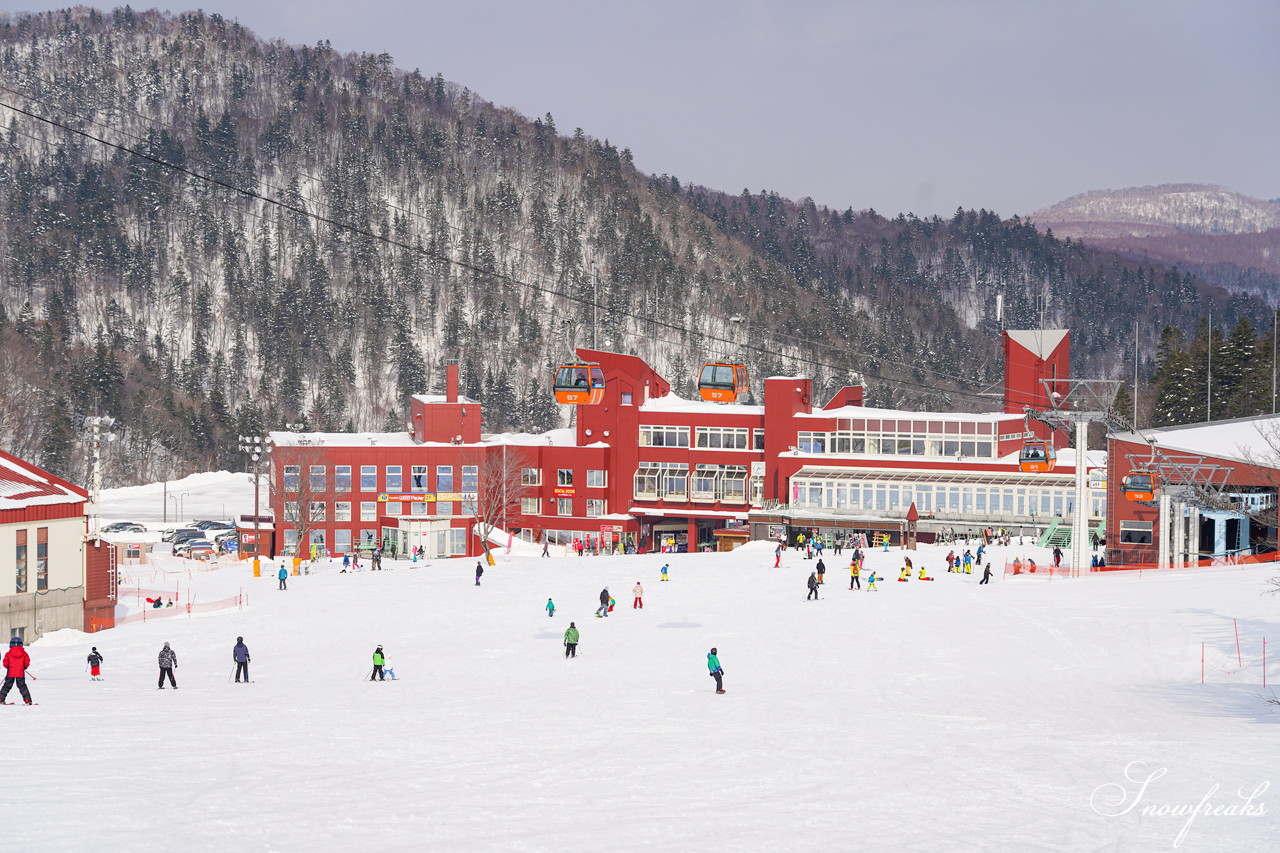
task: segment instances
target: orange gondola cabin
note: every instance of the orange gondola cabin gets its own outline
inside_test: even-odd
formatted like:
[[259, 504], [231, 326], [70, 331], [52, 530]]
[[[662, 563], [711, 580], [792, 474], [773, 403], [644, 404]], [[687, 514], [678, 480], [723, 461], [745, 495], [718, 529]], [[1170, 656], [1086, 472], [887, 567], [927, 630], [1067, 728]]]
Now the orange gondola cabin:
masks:
[[1024, 473], [1045, 473], [1053, 470], [1056, 463], [1056, 449], [1051, 442], [1039, 440], [1029, 440], [1024, 443], [1019, 453], [1019, 468]]
[[701, 397], [704, 401], [732, 403], [749, 393], [747, 369], [745, 365], [729, 363], [706, 363], [702, 369], [699, 379], [698, 386]]
[[1131, 472], [1122, 479], [1121, 490], [1126, 498], [1133, 501], [1150, 502], [1154, 501], [1157, 488], [1155, 475], [1150, 471], [1138, 469]]
[[604, 400], [605, 382], [603, 371], [598, 364], [583, 363], [581, 364], [565, 364], [558, 367], [554, 375], [554, 391], [557, 402], [562, 404], [583, 405], [598, 405]]

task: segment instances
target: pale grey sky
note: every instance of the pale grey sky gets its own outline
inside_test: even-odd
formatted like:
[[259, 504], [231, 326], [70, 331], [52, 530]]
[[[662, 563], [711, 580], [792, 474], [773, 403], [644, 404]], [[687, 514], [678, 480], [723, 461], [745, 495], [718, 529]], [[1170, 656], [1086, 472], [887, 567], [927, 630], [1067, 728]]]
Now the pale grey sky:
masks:
[[[563, 134], [575, 129], [632, 149], [637, 167], [733, 193], [766, 189], [836, 207], [948, 214], [960, 206], [1023, 214], [1086, 190], [1178, 182], [1216, 183], [1261, 198], [1280, 198], [1280, 3], [1275, 0], [956, 0], [758, 0], [610, 2], [606, 0], [494, 0], [398, 2], [394, 0], [206, 0], [203, 9], [237, 19], [262, 37], [309, 44], [328, 38], [339, 51], [389, 52], [402, 67], [445, 77], [532, 118], [551, 112]], [[61, 8], [69, 3], [0, 0], [5, 10]]]

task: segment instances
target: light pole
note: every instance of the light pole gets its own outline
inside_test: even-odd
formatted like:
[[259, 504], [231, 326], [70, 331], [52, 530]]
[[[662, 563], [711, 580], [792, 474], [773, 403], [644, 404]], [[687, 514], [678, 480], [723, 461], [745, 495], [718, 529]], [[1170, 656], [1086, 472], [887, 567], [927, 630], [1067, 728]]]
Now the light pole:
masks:
[[93, 506], [93, 519], [91, 533], [91, 538], [96, 544], [100, 537], [100, 515], [98, 508], [102, 480], [101, 461], [101, 448], [104, 442], [108, 443], [116, 440], [116, 434], [109, 432], [103, 433], [115, 424], [115, 419], [108, 415], [86, 417], [85, 422], [90, 429], [90, 436], [86, 443], [90, 450], [90, 467], [91, 498]]
[[260, 488], [261, 464], [264, 457], [271, 449], [263, 436], [239, 436], [239, 450], [248, 455], [253, 467], [254, 497], [253, 577], [261, 577], [260, 558]]

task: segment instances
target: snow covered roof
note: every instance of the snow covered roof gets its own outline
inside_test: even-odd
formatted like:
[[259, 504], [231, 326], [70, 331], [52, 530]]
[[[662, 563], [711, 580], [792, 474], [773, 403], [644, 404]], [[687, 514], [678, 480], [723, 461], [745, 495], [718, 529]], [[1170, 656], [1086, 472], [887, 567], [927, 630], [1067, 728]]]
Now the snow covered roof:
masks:
[[798, 413], [795, 417], [819, 419], [847, 418], [936, 420], [941, 421], [986, 423], [995, 423], [1014, 420], [1022, 421], [1025, 415], [994, 412], [986, 413], [928, 412], [886, 409], [862, 406], [844, 406], [839, 408], [826, 410], [815, 410], [809, 413]]
[[446, 395], [434, 395], [418, 394], [411, 396], [413, 400], [421, 402], [425, 404], [442, 404], [446, 403], [467, 404], [477, 404], [480, 402], [463, 395], [459, 395], [456, 400], [450, 401]]
[[1119, 440], [1138, 443], [1154, 442], [1157, 447], [1165, 450], [1198, 454], [1280, 467], [1280, 415], [1266, 415], [1204, 423], [1174, 426], [1114, 435]]
[[1068, 330], [1005, 330], [1009, 338], [1041, 359], [1047, 359], [1057, 347], [1068, 333]]
[[28, 507], [78, 503], [85, 502], [88, 498], [87, 492], [4, 451], [0, 451], [0, 511], [23, 509]]
[[700, 399], [694, 400], [685, 399], [674, 393], [669, 393], [661, 397], [652, 398], [642, 403], [639, 410], [646, 412], [714, 413], [719, 414], [730, 413], [760, 417], [764, 417], [764, 406], [707, 402]]
[[382, 447], [389, 446], [393, 447], [416, 446], [413, 436], [407, 432], [325, 433], [317, 432], [303, 433], [278, 431], [268, 433], [271, 442], [276, 446], [289, 446], [364, 447], [369, 446]]
[[[533, 446], [576, 446], [576, 437], [575, 430], [568, 428], [562, 428], [536, 434], [523, 433], [507, 434], [509, 433], [486, 434], [482, 436], [484, 444], [500, 445]], [[587, 446], [606, 446], [601, 441]]]

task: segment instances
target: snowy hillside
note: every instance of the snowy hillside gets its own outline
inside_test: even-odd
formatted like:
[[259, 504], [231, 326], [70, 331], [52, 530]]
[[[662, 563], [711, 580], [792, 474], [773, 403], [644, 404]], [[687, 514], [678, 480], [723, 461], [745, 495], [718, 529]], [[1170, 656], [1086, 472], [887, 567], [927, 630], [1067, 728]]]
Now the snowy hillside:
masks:
[[[1277, 709], [1260, 701], [1262, 639], [1279, 637], [1275, 599], [1260, 594], [1275, 566], [1070, 579], [1001, 575], [1000, 565], [1015, 552], [1049, 560], [1026, 547], [992, 553], [994, 582], [946, 574], [940, 551], [929, 546], [913, 556], [936, 576], [935, 583], [882, 581], [877, 592], [848, 590], [847, 558], [832, 557], [821, 601], [805, 601], [805, 580], [814, 565], [790, 551], [776, 570], [771, 548], [758, 543], [725, 555], [672, 555], [670, 583], [658, 583], [661, 556], [502, 559], [475, 587], [470, 559], [346, 575], [327, 565], [279, 590], [270, 570], [256, 580], [242, 564], [200, 573], [167, 558], [132, 573], [125, 587], [174, 588], [180, 599], [213, 600], [245, 590], [249, 607], [187, 617], [181, 610], [90, 637], [65, 630], [32, 645], [35, 707], [4, 707], [8, 754], [5, 835], [16, 851], [205, 851], [560, 850], [1171, 850], [1187, 818], [1141, 812], [1145, 806], [1195, 807], [1215, 785], [1209, 805], [1234, 805], [1274, 777]], [[1197, 816], [1178, 850], [1266, 850], [1280, 826], [1274, 788], [1253, 799], [1266, 814]], [[178, 653], [178, 690], [156, 691], [156, 654], [167, 640]], [[252, 652], [252, 685], [230, 684], [232, 645], [241, 634]], [[399, 681], [364, 682], [377, 644], [383, 644]], [[716, 696], [704, 662], [712, 645], [719, 649], [728, 694]], [[89, 681], [84, 660], [92, 644], [105, 653], [104, 682]], [[571, 619], [582, 631], [579, 658], [565, 660], [561, 638]], [[901, 553], [873, 552], [869, 567], [895, 578]], [[619, 604], [608, 620], [591, 616], [606, 584]], [[632, 610], [630, 589], [641, 580], [645, 609]], [[1207, 685], [1200, 685], [1201, 642], [1207, 643]], [[1131, 810], [1138, 788], [1131, 779], [1155, 777]]]
[[1097, 190], [1077, 195], [1035, 212], [1032, 217], [1040, 225], [1050, 227], [1060, 236], [1105, 238], [1127, 236], [1147, 236], [1184, 232], [1207, 234], [1230, 234], [1258, 232], [1280, 227], [1280, 205], [1246, 196], [1219, 186], [1196, 184], [1168, 184], [1117, 190]]

